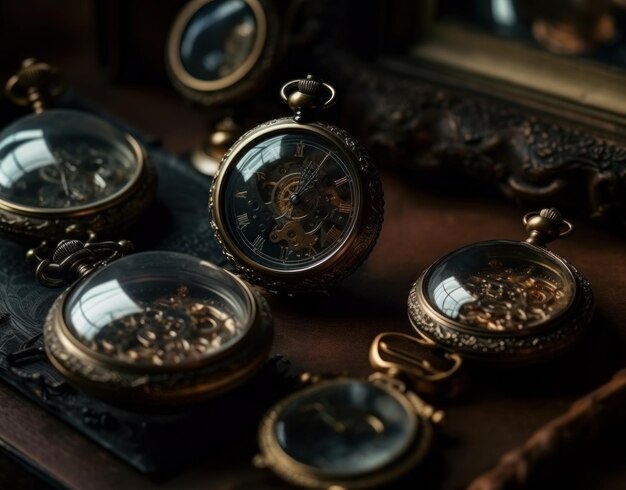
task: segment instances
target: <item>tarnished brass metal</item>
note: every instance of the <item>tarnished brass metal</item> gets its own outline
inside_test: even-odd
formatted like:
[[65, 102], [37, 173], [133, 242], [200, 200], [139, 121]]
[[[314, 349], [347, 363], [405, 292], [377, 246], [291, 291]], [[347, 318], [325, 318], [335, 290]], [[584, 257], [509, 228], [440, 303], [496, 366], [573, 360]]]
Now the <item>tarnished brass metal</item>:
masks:
[[[308, 488], [329, 489], [355, 489], [370, 488], [388, 484], [401, 477], [421, 462], [429, 450], [433, 434], [433, 425], [442, 422], [444, 414], [421, 399], [408, 385], [417, 382], [413, 377], [442, 379], [452, 375], [460, 365], [460, 358], [453, 354], [449, 357], [449, 368], [441, 371], [427, 365], [422, 358], [406, 353], [416, 342], [423, 348], [424, 342], [404, 334], [386, 333], [378, 336], [371, 345], [370, 356], [372, 367], [382, 371], [374, 373], [366, 380], [351, 378], [323, 379], [307, 376], [308, 387], [284, 399], [270, 409], [261, 422], [258, 435], [260, 452], [252, 462], [259, 468], [268, 468], [291, 484]], [[365, 438], [368, 449], [366, 457], [347, 459], [343, 465], [335, 461], [332, 453], [318, 454], [320, 439], [328, 438], [341, 448], [336, 457], [341, 459], [350, 454], [357, 454]], [[402, 424], [391, 429], [401, 431], [404, 438], [404, 445], [385, 443], [385, 437], [393, 422], [385, 418], [392, 406], [401, 414]], [[397, 349], [388, 349], [387, 341], [400, 344]], [[378, 402], [368, 405], [367, 397], [375, 397]], [[389, 362], [383, 360], [390, 352], [394, 360]], [[292, 427], [293, 424], [306, 424], [302, 427]], [[314, 440], [307, 436], [315, 432]], [[352, 399], [349, 393], [358, 393]]]
[[[15, 122], [10, 128], [15, 128], [16, 135], [6, 134], [12, 145], [30, 144], [30, 156], [36, 148], [41, 154], [39, 164], [46, 163], [51, 170], [47, 172], [41, 168], [29, 169], [29, 175], [41, 174], [41, 178], [51, 187], [57, 187], [68, 196], [74, 193], [80, 197], [76, 202], [59, 204], [55, 195], [40, 196], [38, 201], [34, 200], [37, 194], [33, 192], [29, 203], [0, 196], [0, 232], [13, 238], [31, 241], [44, 239], [57, 240], [62, 239], [67, 228], [73, 225], [105, 235], [112, 235], [134, 223], [151, 202], [156, 192], [157, 177], [155, 169], [141, 144], [128, 133], [121, 133], [107, 123], [89, 115], [76, 111], [53, 109], [44, 111], [48, 104], [60, 96], [65, 89], [65, 81], [56, 68], [33, 59], [26, 59], [17, 73], [7, 81], [6, 90], [8, 98], [20, 105], [31, 105], [36, 114]], [[113, 187], [107, 187], [106, 179], [91, 168], [90, 173], [85, 170], [84, 162], [89, 159], [89, 166], [98, 159], [114, 158], [104, 150], [90, 147], [91, 143], [71, 132], [81, 128], [83, 121], [109, 131], [121, 140], [110, 144], [124, 146], [124, 152], [133, 166], [110, 178], [115, 180]], [[75, 153], [67, 151], [59, 143], [59, 148], [51, 148], [45, 139], [47, 131], [57, 130], [56, 124], [69, 119], [74, 120], [75, 127], [67, 129], [66, 135]], [[96, 193], [94, 189], [102, 190], [103, 186], [111, 191]], [[12, 177], [6, 177], [6, 181], [13, 183]], [[25, 171], [17, 174], [24, 179]], [[22, 131], [21, 124], [28, 128]]]
[[525, 242], [498, 240], [475, 243], [448, 254], [429, 267], [413, 285], [408, 300], [409, 319], [420, 336], [444, 349], [458, 353], [465, 358], [504, 364], [517, 364], [543, 360], [554, 356], [574, 344], [586, 330], [593, 312], [594, 299], [589, 283], [576, 268], [545, 247], [548, 242], [571, 235], [574, 227], [555, 209], [544, 209], [539, 212], [528, 213], [523, 220], [529, 235]]
[[[363, 262], [373, 247], [381, 229], [383, 217], [383, 195], [378, 173], [364, 149], [348, 134], [340, 128], [320, 122], [312, 122], [313, 110], [327, 108], [335, 102], [335, 92], [332, 87], [309, 76], [305, 79], [288, 82], [281, 90], [281, 96], [294, 112], [294, 116], [269, 121], [251, 130], [240, 138], [225, 154], [212, 185], [209, 204], [212, 228], [225, 256], [248, 280], [274, 291], [294, 292], [325, 289], [349, 275]], [[265, 180], [257, 186], [271, 195], [261, 206], [250, 200], [250, 212], [235, 216], [226, 212], [226, 206], [240, 194], [242, 203], [246, 202], [248, 190], [241, 189], [227, 193], [227, 186], [243, 175], [237, 166], [243, 158], [249, 158], [252, 151], [283, 135], [296, 141], [291, 156], [282, 156], [276, 151], [256, 169], [256, 176]], [[264, 263], [250, 251], [244, 250], [233, 229], [241, 229], [266, 212], [271, 224], [262, 226], [253, 246], [255, 250], [262, 249], [265, 243], [282, 244], [285, 254], [308, 254], [314, 259], [300, 266], [292, 266], [285, 260], [286, 267], [278, 267]], [[319, 173], [331, 156], [341, 162], [346, 175], [323, 179]], [[340, 219], [342, 212], [352, 223], [341, 229], [328, 225], [325, 232], [318, 231], [332, 213]], [[309, 157], [299, 153], [306, 138], [315, 138], [316, 143], [311, 148], [326, 147]], [[333, 244], [333, 253], [325, 254], [315, 250], [329, 243]], [[343, 198], [339, 190], [341, 186], [352, 189]], [[277, 176], [266, 181], [266, 174], [270, 172]], [[254, 187], [251, 192], [261, 192]]]
[[370, 363], [375, 369], [384, 371], [394, 376], [403, 375], [413, 379], [435, 382], [442, 381], [454, 375], [462, 365], [462, 358], [456, 353], [442, 352], [437, 354], [444, 361], [445, 366], [441, 367], [428, 360], [424, 354], [417, 355], [409, 349], [417, 347], [423, 352], [432, 352], [437, 345], [424, 339], [397, 332], [386, 332], [378, 335], [374, 340], [371, 346], [369, 355]]
[[[85, 276], [119, 258], [133, 251], [133, 245], [129, 240], [111, 241], [97, 241], [97, 235], [93, 232], [87, 232], [88, 237], [86, 241], [75, 239], [63, 239], [50, 251], [50, 244], [46, 241], [42, 242], [38, 247], [29, 249], [26, 255], [27, 261], [37, 263], [36, 276], [39, 283], [47, 287], [57, 287], [69, 284]], [[70, 226], [66, 232], [69, 237], [76, 232]]]
[[193, 167], [200, 172], [206, 175], [213, 176], [216, 174], [220, 162], [229, 147], [233, 145], [242, 132], [239, 127], [232, 118], [228, 117], [221, 120], [213, 127], [205, 141], [194, 149], [190, 157]]
[[[143, 252], [112, 262], [116, 257], [109, 256], [109, 263], [88, 264], [92, 272], [76, 282], [59, 296], [49, 311], [44, 326], [44, 346], [50, 362], [78, 389], [109, 402], [148, 411], [165, 409], [197, 402], [238, 386], [257, 372], [267, 359], [272, 339], [272, 317], [267, 302], [242, 280], [214, 265], [186, 255], [167, 252]], [[212, 290], [199, 289], [205, 273], [213, 276]], [[155, 291], [164, 290], [161, 294], [141, 299], [153, 286], [153, 281], [162, 281]], [[169, 262], [168, 268], [144, 270], [150, 261], [158, 267]], [[124, 280], [123, 275], [131, 278], [124, 288], [120, 285]], [[118, 266], [119, 270], [114, 273], [107, 269]], [[222, 301], [222, 294], [231, 299]]]
[[8, 98], [17, 105], [23, 106], [30, 105], [35, 113], [41, 113], [46, 108], [48, 104], [62, 95], [65, 91], [67, 87], [67, 83], [63, 76], [56, 68], [32, 58], [28, 58], [22, 62], [20, 70], [8, 80], [5, 88], [5, 92]]
[[285, 84], [281, 89], [280, 94], [282, 99], [294, 112], [294, 120], [300, 121], [305, 113], [314, 109], [327, 109], [333, 106], [336, 101], [336, 93], [334, 88], [330, 85], [314, 78], [312, 75], [308, 75], [305, 79], [293, 80]]

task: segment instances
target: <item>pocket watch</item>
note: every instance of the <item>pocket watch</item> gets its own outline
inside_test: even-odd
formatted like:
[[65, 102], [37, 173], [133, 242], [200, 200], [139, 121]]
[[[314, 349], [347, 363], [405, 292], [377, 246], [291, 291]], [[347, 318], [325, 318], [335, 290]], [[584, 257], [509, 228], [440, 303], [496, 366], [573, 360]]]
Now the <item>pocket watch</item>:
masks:
[[42, 260], [37, 274], [45, 279], [80, 277], [60, 295], [49, 310], [43, 329], [45, 351], [51, 363], [79, 390], [112, 403], [139, 408], [178, 406], [198, 401], [236, 387], [259, 370], [268, 357], [272, 339], [272, 320], [267, 302], [238, 277], [208, 262], [185, 254], [161, 251], [145, 252], [121, 257], [128, 249], [127, 242], [82, 242], [78, 240], [64, 240], [56, 248], [51, 259]]
[[417, 379], [435, 380], [450, 376], [458, 367], [461, 359], [453, 355], [439, 371], [422, 360], [420, 356], [414, 358], [406, 353], [422, 346], [425, 341], [400, 333], [384, 333], [377, 336], [370, 349], [370, 362], [373, 368], [379, 370], [367, 379], [341, 377], [333, 380], [320, 380], [306, 376], [313, 384], [281, 401], [271, 408], [261, 422], [258, 436], [260, 452], [253, 460], [257, 467], [270, 469], [289, 483], [309, 488], [359, 489], [383, 485], [403, 476], [418, 464], [428, 452], [433, 434], [433, 423], [442, 422], [443, 413], [424, 402], [411, 388], [411, 382]]
[[282, 87], [281, 97], [294, 112], [294, 116], [269, 121], [254, 128], [240, 138], [225, 154], [212, 185], [210, 201], [211, 225], [226, 257], [249, 280], [270, 289], [294, 292], [324, 289], [351, 274], [365, 259], [373, 247], [381, 229], [383, 217], [383, 193], [378, 173], [363, 148], [343, 130], [328, 124], [314, 121], [313, 110], [329, 108], [335, 102], [335, 89], [309, 76], [304, 79], [290, 81]]
[[242, 98], [257, 90], [270, 71], [278, 45], [278, 16], [271, 0], [193, 0], [182, 9], [175, 20], [168, 38], [166, 53], [166, 65], [172, 83], [185, 97], [205, 105], [233, 102]]
[[461, 354], [464, 358], [510, 364], [519, 364], [546, 359], [562, 351], [576, 342], [589, 324], [593, 313], [594, 299], [590, 284], [577, 269], [555, 253], [546, 248], [546, 244], [556, 239], [568, 237], [573, 231], [572, 224], [564, 220], [557, 209], [546, 209], [525, 215], [523, 222], [529, 235], [525, 242], [506, 240], [494, 240], [475, 243], [452, 252], [431, 265], [413, 285], [408, 300], [409, 319], [419, 335], [442, 348]]
[[132, 224], [149, 204], [154, 196], [156, 188], [156, 173], [143, 148], [130, 134], [123, 133], [104, 120], [80, 111], [60, 109], [44, 110], [49, 101], [60, 96], [65, 91], [65, 82], [56, 69], [33, 59], [26, 59], [17, 73], [9, 79], [6, 88], [7, 97], [18, 105], [32, 105], [35, 113], [22, 118], [5, 128], [0, 134], [0, 231], [7, 236], [29, 240], [62, 238], [68, 226], [78, 226], [102, 234], [114, 233]]

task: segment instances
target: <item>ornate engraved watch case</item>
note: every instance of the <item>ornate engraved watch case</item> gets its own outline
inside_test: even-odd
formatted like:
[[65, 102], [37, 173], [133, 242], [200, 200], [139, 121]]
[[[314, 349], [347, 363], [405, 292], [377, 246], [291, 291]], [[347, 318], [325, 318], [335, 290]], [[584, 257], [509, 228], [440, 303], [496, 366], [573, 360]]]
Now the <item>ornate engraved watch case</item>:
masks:
[[512, 364], [543, 360], [554, 355], [572, 345], [581, 336], [591, 319], [594, 301], [592, 290], [588, 282], [572, 265], [545, 247], [548, 242], [569, 236], [574, 228], [554, 209], [544, 209], [539, 213], [528, 213], [523, 220], [529, 235], [525, 242], [498, 240], [481, 242], [464, 247], [445, 256], [429, 267], [413, 285], [408, 300], [409, 319], [420, 336], [447, 350], [457, 352], [466, 358]]
[[72, 225], [103, 234], [112, 234], [132, 224], [152, 200], [156, 187], [156, 173], [141, 145], [129, 134], [122, 133], [104, 120], [80, 111], [59, 109], [44, 110], [45, 105], [51, 100], [61, 95], [65, 88], [65, 82], [55, 68], [28, 58], [17, 74], [8, 81], [6, 91], [8, 98], [19, 105], [31, 105], [36, 113], [23, 118], [5, 128], [0, 135], [0, 231], [12, 237], [30, 240], [39, 239], [58, 239], [66, 235], [66, 229]]
[[332, 125], [313, 121], [313, 110], [329, 107], [336, 99], [333, 87], [310, 77], [292, 81], [283, 86], [280, 96], [294, 111], [294, 116], [269, 121], [244, 134], [225, 154], [213, 183], [209, 205], [212, 220], [211, 225], [224, 253], [231, 263], [251, 281], [273, 290], [292, 292], [325, 289], [351, 274], [365, 259], [373, 247], [380, 231], [383, 218], [383, 197], [381, 184], [376, 170], [362, 147], [346, 132]]
[[260, 453], [254, 460], [256, 467], [269, 468], [282, 478], [293, 484], [309, 488], [334, 488], [349, 489], [368, 488], [386, 484], [404, 475], [418, 464], [428, 452], [433, 434], [432, 422], [439, 423], [443, 418], [443, 413], [426, 404], [411, 389], [412, 381], [418, 378], [436, 379], [449, 376], [458, 368], [460, 360], [457, 356], [449, 362], [444, 371], [439, 372], [418, 358], [407, 356], [406, 351], [421, 347], [422, 341], [404, 334], [384, 333], [375, 338], [370, 351], [370, 362], [375, 369], [383, 371], [371, 375], [368, 379], [342, 378], [321, 381], [313, 378], [313, 385], [286, 398], [271, 408], [262, 421], [259, 430]]
[[254, 92], [267, 76], [274, 60], [278, 42], [278, 17], [272, 1], [264, 0], [193, 0], [184, 7], [175, 20], [168, 38], [166, 53], [166, 66], [173, 84], [185, 97], [205, 105], [231, 103]]
[[60, 295], [49, 311], [44, 325], [44, 342], [47, 355], [53, 365], [78, 389], [110, 402], [141, 408], [176, 406], [198, 401], [235, 387], [257, 372], [268, 356], [272, 338], [272, 321], [267, 303], [240, 279], [210, 263], [187, 255], [170, 252], [144, 252], [120, 258], [113, 245], [107, 254], [86, 262], [84, 244], [76, 241], [66, 241], [58, 246], [54, 259], [60, 264], [70, 262], [91, 271]]

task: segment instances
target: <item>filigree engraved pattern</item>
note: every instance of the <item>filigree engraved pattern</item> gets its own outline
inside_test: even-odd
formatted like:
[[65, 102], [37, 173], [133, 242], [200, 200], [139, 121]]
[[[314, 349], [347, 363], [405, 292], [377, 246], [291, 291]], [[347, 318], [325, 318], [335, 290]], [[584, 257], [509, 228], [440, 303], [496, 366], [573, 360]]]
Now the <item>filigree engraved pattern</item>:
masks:
[[594, 296], [589, 282], [572, 266], [568, 264], [575, 278], [577, 285], [580, 290], [577, 300], [572, 306], [565, 322], [561, 321], [550, 328], [534, 334], [530, 332], [524, 335], [507, 335], [501, 332], [496, 334], [484, 334], [470, 333], [438, 321], [423, 308], [420, 292], [426, 272], [416, 281], [409, 294], [408, 305], [409, 317], [415, 329], [422, 335], [447, 349], [457, 351], [464, 355], [485, 360], [504, 357], [511, 362], [515, 362], [515, 357], [519, 356], [527, 361], [544, 357], [572, 344], [577, 340], [589, 323], [594, 307]]
[[69, 216], [63, 217], [27, 216], [5, 210], [0, 210], [0, 233], [12, 237], [32, 239], [49, 239], [53, 240], [63, 238], [66, 234], [66, 228], [71, 225], [78, 225], [83, 229], [87, 229], [108, 236], [118, 233], [134, 224], [152, 201], [156, 193], [157, 173], [146, 157], [145, 169], [138, 186], [120, 203], [97, 212], [91, 213], [84, 216]]

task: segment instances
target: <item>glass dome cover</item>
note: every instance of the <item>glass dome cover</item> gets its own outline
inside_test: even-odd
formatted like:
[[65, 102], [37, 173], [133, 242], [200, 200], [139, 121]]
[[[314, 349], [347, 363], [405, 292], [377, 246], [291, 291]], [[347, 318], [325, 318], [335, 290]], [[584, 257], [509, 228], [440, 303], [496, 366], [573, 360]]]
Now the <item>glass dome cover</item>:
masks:
[[539, 212], [527, 213], [523, 221], [529, 235], [525, 241], [497, 240], [476, 243], [451, 252], [429, 267], [414, 284], [409, 294], [408, 303], [409, 318], [414, 328], [421, 337], [445, 349], [473, 359], [511, 365], [547, 359], [573, 345], [587, 328], [593, 315], [594, 299], [590, 284], [577, 269], [546, 247], [548, 242], [570, 236], [574, 226], [563, 219], [559, 211], [553, 208], [545, 208]]
[[204, 260], [176, 252], [154, 251], [131, 255], [106, 263], [66, 290], [53, 304], [44, 324], [44, 344], [49, 361], [78, 389], [113, 403], [140, 408], [173, 406], [200, 401], [239, 385], [256, 373], [267, 360], [272, 342], [272, 317], [267, 302], [237, 277]]
[[54, 67], [29, 57], [7, 82], [5, 88], [6, 97], [18, 106], [31, 106], [35, 114], [21, 118], [0, 132], [0, 233], [13, 239], [24, 240], [60, 240], [68, 237], [71, 229], [85, 231], [91, 234], [110, 235], [121, 231], [135, 222], [152, 201], [156, 190], [157, 172], [143, 147], [133, 136], [118, 129], [105, 120], [81, 111], [58, 109], [48, 110], [49, 105], [63, 94], [66, 88], [66, 82], [62, 74]]
[[101, 207], [123, 195], [137, 182], [142, 170], [142, 159], [138, 158], [137, 149], [124, 134], [100, 118], [78, 111], [56, 109], [24, 117], [5, 128], [0, 134], [0, 201], [11, 207], [39, 212], [60, 214]]
[[308, 391], [293, 399], [283, 407], [274, 425], [275, 437], [280, 447], [289, 457], [330, 477], [348, 478], [363, 475], [380, 469], [397, 459], [406, 451], [414, 440], [418, 421], [406, 404], [386, 390], [375, 384], [362, 380], [346, 380], [320, 386]]
[[254, 306], [249, 296], [236, 279], [210, 263], [186, 255], [169, 252], [146, 252], [121, 258], [90, 276], [69, 294], [64, 307], [65, 323], [73, 338], [95, 355], [105, 357], [110, 361], [132, 366], [175, 368], [193, 367], [226, 351], [243, 338], [248, 332], [254, 319]]
[[488, 241], [474, 244], [452, 253], [433, 266], [425, 279], [424, 286], [427, 299], [437, 312], [467, 328], [490, 331], [511, 333], [539, 327], [565, 313], [571, 305], [575, 294], [575, 283], [571, 272], [557, 259], [519, 242], [509, 241]]

